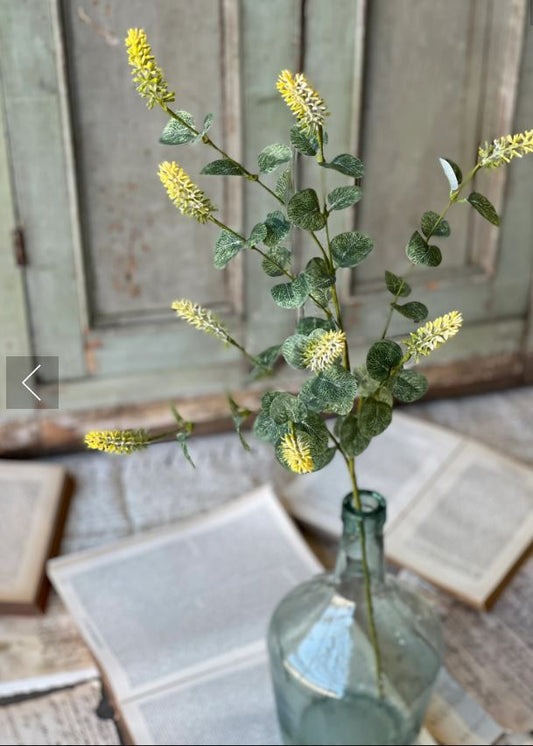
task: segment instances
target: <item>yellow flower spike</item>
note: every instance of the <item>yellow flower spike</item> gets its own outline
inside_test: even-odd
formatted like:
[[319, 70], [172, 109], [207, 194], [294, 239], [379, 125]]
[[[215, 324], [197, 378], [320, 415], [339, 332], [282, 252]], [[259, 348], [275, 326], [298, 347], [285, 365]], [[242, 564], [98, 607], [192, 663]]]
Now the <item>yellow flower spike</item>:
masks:
[[280, 74], [277, 81], [277, 88], [284, 100], [296, 117], [302, 128], [310, 134], [316, 134], [319, 128], [324, 127], [326, 117], [330, 115], [324, 101], [308, 82], [302, 73], [293, 74], [288, 70], [283, 70]]
[[426, 323], [410, 334], [410, 337], [402, 341], [411, 356], [415, 358], [417, 362], [421, 356], [425, 357], [438, 348], [457, 333], [461, 327], [463, 321], [461, 312], [453, 311]]
[[182, 214], [193, 217], [200, 223], [205, 224], [216, 209], [200, 188], [195, 185], [185, 171], [175, 162], [160, 162], [158, 175], [168, 194], [169, 198]]
[[316, 373], [324, 370], [331, 366], [344, 351], [346, 340], [346, 334], [342, 331], [327, 331], [321, 335], [311, 339], [307, 347], [304, 351], [302, 357], [306, 367]]
[[84, 439], [85, 444], [91, 449], [118, 454], [130, 454], [136, 451], [145, 449], [150, 441], [149, 434], [146, 430], [141, 429], [137, 430], [114, 430], [92, 431], [88, 432]]
[[172, 307], [176, 312], [179, 317], [186, 321], [194, 327], [222, 340], [228, 343], [229, 339], [229, 334], [222, 323], [212, 311], [192, 302], [190, 299], [181, 299], [173, 302]]
[[298, 474], [308, 473], [314, 471], [314, 463], [311, 454], [311, 450], [308, 442], [304, 435], [292, 432], [287, 434], [281, 439], [280, 448], [281, 456], [288, 467], [294, 472]]
[[144, 29], [132, 29], [128, 30], [125, 42], [128, 53], [129, 64], [132, 68], [132, 77], [138, 91], [142, 98], [146, 99], [148, 108], [152, 109], [155, 104], [162, 105], [175, 100], [175, 93], [169, 92], [165, 78], [153, 55]]
[[482, 167], [490, 169], [499, 167], [505, 163], [509, 163], [513, 158], [518, 157], [520, 158], [529, 153], [533, 153], [533, 129], [512, 135], [507, 135], [493, 140], [492, 143], [485, 142], [484, 146], [480, 146], [478, 152], [478, 164]]

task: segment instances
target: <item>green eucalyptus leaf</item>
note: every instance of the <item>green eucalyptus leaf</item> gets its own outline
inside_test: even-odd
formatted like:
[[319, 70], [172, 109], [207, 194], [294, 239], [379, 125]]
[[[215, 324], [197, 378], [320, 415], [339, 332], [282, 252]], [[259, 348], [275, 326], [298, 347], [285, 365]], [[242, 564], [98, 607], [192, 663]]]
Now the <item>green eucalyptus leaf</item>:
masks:
[[304, 189], [294, 194], [289, 201], [287, 209], [287, 213], [290, 221], [294, 224], [302, 229], [312, 231], [318, 231], [324, 227], [326, 220], [320, 209], [319, 201], [316, 192], [312, 189]]
[[442, 260], [442, 255], [440, 249], [436, 246], [430, 246], [417, 230], [412, 235], [406, 248], [406, 253], [409, 260], [416, 265], [422, 265], [434, 267], [439, 265]]
[[205, 117], [203, 123], [202, 132], [201, 130], [201, 135], [205, 135], [208, 132], [212, 125], [214, 118], [214, 114], [212, 113], [208, 113]]
[[392, 407], [386, 403], [373, 398], [362, 399], [362, 403], [359, 414], [359, 425], [362, 435], [370, 438], [378, 435], [386, 429], [390, 424], [392, 420]]
[[276, 285], [270, 289], [271, 294], [275, 302], [279, 307], [287, 309], [293, 309], [301, 307], [305, 302], [309, 293], [307, 282], [305, 275], [301, 272], [293, 281]]
[[263, 411], [258, 414], [255, 420], [253, 428], [253, 433], [258, 439], [275, 445], [279, 441], [282, 436], [288, 432], [288, 427], [286, 424], [280, 425], [275, 422], [269, 415]]
[[402, 278], [389, 271], [385, 271], [385, 280], [387, 288], [391, 294], [392, 294], [396, 297], [407, 297], [411, 292], [411, 288], [407, 282]]
[[284, 275], [284, 270], [288, 270], [292, 262], [292, 253], [288, 248], [277, 246], [275, 246], [268, 251], [266, 256], [262, 261], [261, 265], [263, 270], [268, 276], [273, 277]]
[[311, 411], [307, 413], [306, 420], [296, 425], [296, 432], [306, 433], [313, 457], [313, 461], [320, 454], [324, 452], [328, 447], [330, 435], [323, 418], [316, 412]]
[[[186, 125], [171, 117], [165, 126], [159, 140], [160, 143], [168, 145], [179, 145], [193, 142], [197, 137], [196, 133], [191, 131]], [[191, 127], [195, 128], [194, 120], [191, 114], [185, 111], [178, 111], [177, 115]]]
[[219, 175], [230, 176], [234, 175], [241, 176], [244, 172], [241, 166], [228, 158], [221, 158], [213, 161], [205, 165], [201, 171], [201, 174], [208, 175]]
[[260, 173], [269, 173], [273, 171], [281, 165], [291, 160], [292, 155], [291, 150], [287, 145], [278, 143], [266, 146], [258, 156], [258, 164]]
[[184, 456], [189, 463], [195, 468], [196, 468], [194, 463], [190, 455], [187, 443], [190, 434], [186, 432], [180, 432], [176, 434], [176, 439], [180, 446], [182, 450]]
[[291, 226], [290, 222], [286, 218], [284, 214], [280, 211], [273, 211], [268, 214], [264, 222], [267, 229], [267, 234], [263, 242], [268, 246], [272, 248], [276, 246], [288, 236]]
[[254, 226], [246, 243], [247, 246], [251, 247], [264, 242], [268, 232], [267, 226], [263, 223], [259, 223]]
[[330, 287], [335, 284], [335, 274], [330, 272], [329, 267], [325, 260], [320, 257], [315, 257], [308, 262], [305, 268], [304, 273], [306, 277], [310, 292], [315, 296], [315, 291], [319, 291]]
[[286, 392], [278, 392], [271, 403], [270, 410], [270, 417], [278, 424], [282, 424], [290, 422], [296, 423], [300, 423], [305, 421], [307, 417], [307, 408], [303, 402], [296, 396]]
[[354, 376], [344, 368], [338, 365], [333, 365], [307, 382], [309, 385], [305, 395], [310, 395], [315, 402], [320, 403], [320, 411], [331, 412], [343, 415], [347, 414], [351, 411], [357, 390], [357, 384]]
[[352, 231], [339, 234], [332, 239], [331, 244], [331, 251], [336, 264], [340, 267], [353, 267], [358, 265], [369, 255], [373, 248], [373, 242], [371, 238], [362, 232], [356, 231]]
[[303, 130], [296, 124], [291, 127], [290, 134], [290, 142], [302, 155], [313, 156], [318, 152], [319, 145], [317, 139]]
[[353, 369], [353, 373], [357, 383], [358, 396], [362, 398], [374, 395], [374, 394], [380, 385], [380, 383], [371, 377], [367, 369], [366, 364], [362, 364]]
[[405, 317], [417, 322], [422, 321], [427, 318], [429, 312], [427, 307], [421, 302], [412, 301], [401, 305], [394, 303], [391, 304], [395, 310]]
[[274, 345], [253, 356], [257, 362], [257, 363], [252, 369], [249, 374], [250, 380], [258, 380], [271, 374], [278, 359], [281, 352], [281, 345]]
[[388, 381], [386, 385], [382, 385], [378, 387], [372, 397], [377, 401], [386, 403], [388, 406], [393, 407], [393, 396], [391, 392], [388, 387], [389, 383]]
[[473, 206], [476, 211], [492, 224], [496, 226], [500, 226], [500, 219], [492, 203], [483, 195], [476, 192], [472, 192], [467, 199], [469, 203]]
[[316, 317], [305, 317], [300, 319], [296, 328], [296, 333], [304, 335], [308, 335], [316, 329], [323, 329], [327, 331], [335, 330], [335, 323], [327, 319]]
[[343, 186], [333, 189], [327, 196], [327, 200], [330, 210], [340, 210], [351, 206], [357, 203], [362, 198], [362, 191], [360, 187], [356, 186]]
[[228, 393], [227, 398], [230, 408], [233, 423], [240, 440], [241, 444], [245, 450], [250, 451], [250, 447], [243, 435], [242, 430], [242, 426], [251, 414], [250, 410], [239, 406], [232, 397]]
[[314, 456], [313, 460], [314, 466], [314, 472], [318, 471], [322, 469], [330, 463], [334, 457], [336, 453], [336, 447], [329, 447], [324, 451], [320, 454]]
[[342, 154], [337, 156], [329, 163], [324, 162], [319, 164], [321, 166], [328, 169], [333, 169], [345, 175], [355, 178], [362, 178], [364, 175], [364, 167], [361, 161], [357, 158], [349, 154]]
[[217, 238], [215, 246], [214, 259], [214, 266], [218, 269], [224, 269], [232, 258], [238, 254], [239, 252], [245, 245], [242, 239], [229, 231], [222, 229]]
[[309, 337], [303, 334], [298, 334], [298, 333], [287, 338], [284, 342], [281, 349], [284, 359], [292, 368], [301, 369], [307, 368], [303, 357], [309, 343]]
[[437, 223], [440, 217], [435, 211], [427, 211], [422, 215], [421, 222], [421, 228], [424, 235], [428, 239], [433, 235], [442, 237], [446, 237], [450, 236], [450, 226], [448, 221], [444, 219]]
[[369, 445], [371, 437], [362, 433], [359, 423], [358, 418], [355, 414], [350, 414], [343, 419], [338, 431], [338, 436], [342, 447], [346, 455], [350, 457], [355, 457], [362, 453]]
[[398, 366], [402, 359], [403, 355], [401, 347], [391, 340], [379, 340], [372, 345], [367, 354], [366, 365], [369, 375], [377, 381], [383, 381], [387, 379], [392, 369]]
[[288, 202], [294, 190], [291, 168], [286, 168], [280, 175], [276, 183], [274, 190], [275, 194], [285, 203]]
[[450, 159], [446, 158], [439, 158], [440, 164], [448, 181], [451, 192], [454, 192], [462, 181], [462, 174], [459, 166]]
[[423, 396], [428, 391], [428, 382], [425, 376], [418, 372], [413, 370], [408, 369], [401, 371], [393, 377], [390, 388], [393, 396], [401, 402], [408, 403], [414, 402]]

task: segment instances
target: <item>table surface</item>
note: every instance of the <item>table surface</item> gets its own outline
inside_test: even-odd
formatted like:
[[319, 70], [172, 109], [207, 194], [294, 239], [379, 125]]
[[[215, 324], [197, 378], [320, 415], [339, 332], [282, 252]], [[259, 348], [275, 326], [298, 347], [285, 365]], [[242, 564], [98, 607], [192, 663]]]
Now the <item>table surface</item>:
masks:
[[[84, 453], [56, 457], [75, 477], [77, 485], [62, 543], [62, 554], [93, 547], [215, 507], [268, 481], [279, 488], [290, 476], [274, 460], [270, 446], [253, 443], [253, 453], [243, 451], [234, 433], [191, 439], [191, 454], [197, 466], [195, 471], [185, 462], [179, 448], [173, 443], [165, 443], [126, 458]], [[442, 593], [435, 592], [435, 599], [445, 623], [446, 665], [454, 677], [506, 729], [521, 733], [533, 732], [533, 626], [530, 621], [533, 610], [533, 555], [529, 555], [489, 613], [480, 613]], [[452, 428], [533, 466], [533, 387], [414, 405], [403, 410], [414, 416]], [[308, 532], [303, 532], [325, 566], [331, 566], [335, 549], [333, 544]], [[95, 729], [101, 726], [96, 715], [94, 693], [83, 698], [87, 710], [83, 717], [95, 720]], [[39, 700], [43, 708], [49, 699], [51, 711], [58, 708], [57, 693], [46, 693]], [[49, 743], [68, 743], [59, 732], [49, 732]], [[107, 732], [105, 743], [120, 743], [118, 737]], [[37, 624], [47, 624], [45, 616]]]

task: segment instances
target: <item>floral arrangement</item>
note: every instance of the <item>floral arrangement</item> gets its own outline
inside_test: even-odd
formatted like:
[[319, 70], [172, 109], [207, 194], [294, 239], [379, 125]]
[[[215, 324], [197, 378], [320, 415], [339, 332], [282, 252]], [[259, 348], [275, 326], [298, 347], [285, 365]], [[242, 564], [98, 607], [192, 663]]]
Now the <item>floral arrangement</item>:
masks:
[[[381, 337], [371, 345], [364, 364], [353, 368], [337, 288], [337, 272], [359, 266], [373, 250], [372, 238], [357, 230], [330, 236], [329, 218], [332, 212], [350, 208], [361, 199], [364, 168], [359, 158], [345, 152], [328, 159], [326, 123], [330, 114], [325, 102], [302, 73], [280, 72], [276, 87], [297, 120], [290, 130], [290, 146], [281, 142], [266, 146], [258, 156], [258, 171], [252, 172], [221, 149], [208, 134], [214, 117], [208, 113], [200, 129], [189, 112], [169, 108], [176, 97], [170, 90], [142, 29], [129, 29], [126, 43], [134, 84], [150, 110], [157, 105], [170, 117], [159, 141], [173, 147], [199, 142], [216, 151], [218, 157], [203, 168], [202, 174], [243, 177], [271, 195], [275, 208], [246, 236], [218, 219], [216, 207], [175, 160], [161, 162], [158, 176], [172, 203], [183, 215], [220, 229], [214, 248], [214, 267], [222, 271], [240, 252], [259, 254], [265, 275], [284, 280], [270, 289], [274, 304], [284, 309], [299, 311], [294, 334], [275, 346], [253, 354], [245, 349], [212, 311], [184, 298], [171, 303], [179, 318], [240, 351], [250, 363], [252, 380], [271, 374], [280, 357], [290, 366], [310, 373], [297, 394], [274, 390], [264, 394], [254, 426], [255, 436], [274, 445], [277, 460], [287, 469], [299, 475], [324, 468], [339, 451], [350, 473], [355, 507], [361, 509], [354, 461], [391, 422], [394, 399], [408, 404], [425, 395], [429, 382], [413, 366], [453, 337], [461, 329], [462, 315], [457, 309], [428, 322], [428, 307], [416, 300], [404, 301], [412, 293], [407, 278], [414, 266], [438, 267], [443, 259], [440, 248], [432, 241], [450, 237], [449, 210], [457, 204], [469, 205], [496, 227], [499, 223], [497, 212], [486, 196], [466, 188], [481, 169], [494, 169], [533, 151], [533, 130], [501, 137], [479, 147], [477, 161], [464, 177], [458, 165], [446, 157], [439, 160], [449, 185], [446, 204], [440, 213], [426, 210], [404, 249], [411, 265], [403, 277], [387, 271], [384, 280], [391, 298]], [[144, 448], [168, 434], [153, 436], [145, 430], [91, 431], [84, 439], [89, 448], [125, 455]], [[345, 181], [320, 198], [313, 188], [295, 189], [291, 165], [297, 156], [315, 160], [318, 169], [334, 170]], [[304, 231], [316, 247], [317, 253], [298, 274], [293, 273], [291, 248], [283, 244], [292, 229]], [[403, 340], [388, 339], [389, 326], [395, 312], [420, 325]], [[173, 408], [177, 428], [173, 432], [188, 459], [187, 440], [194, 427]], [[232, 415], [243, 446], [248, 447], [240, 428], [250, 414], [229, 397]], [[265, 177], [282, 167], [277, 183], [269, 185]], [[331, 432], [322, 415], [337, 415]], [[372, 600], [368, 593], [371, 633], [373, 628]], [[303, 315], [305, 305], [315, 308], [314, 315]], [[379, 651], [375, 642], [376, 664], [379, 674]]]

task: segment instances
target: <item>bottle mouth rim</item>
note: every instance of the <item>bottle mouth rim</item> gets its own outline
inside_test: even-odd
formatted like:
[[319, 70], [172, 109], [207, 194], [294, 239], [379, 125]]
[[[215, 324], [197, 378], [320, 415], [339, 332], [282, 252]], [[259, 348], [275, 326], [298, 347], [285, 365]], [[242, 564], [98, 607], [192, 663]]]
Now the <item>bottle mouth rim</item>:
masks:
[[353, 502], [353, 494], [350, 492], [344, 497], [342, 506], [343, 511], [359, 519], [376, 518], [386, 512], [386, 499], [379, 493], [374, 491], [361, 489], [359, 493], [362, 505], [362, 510], [356, 508]]

